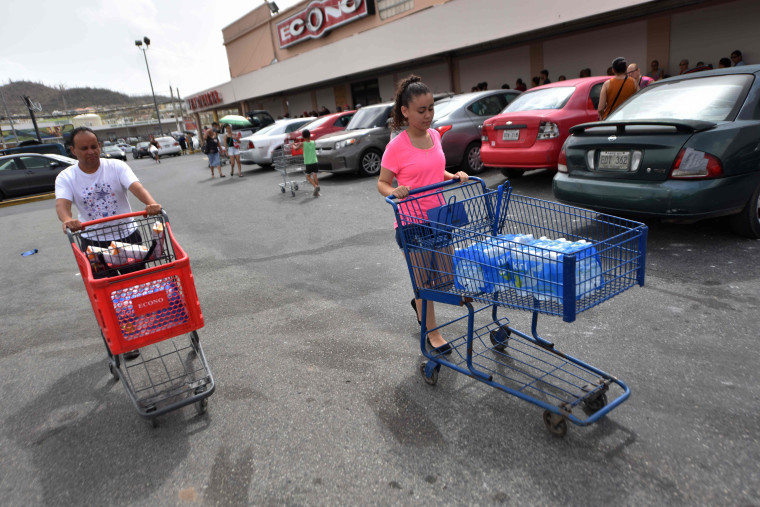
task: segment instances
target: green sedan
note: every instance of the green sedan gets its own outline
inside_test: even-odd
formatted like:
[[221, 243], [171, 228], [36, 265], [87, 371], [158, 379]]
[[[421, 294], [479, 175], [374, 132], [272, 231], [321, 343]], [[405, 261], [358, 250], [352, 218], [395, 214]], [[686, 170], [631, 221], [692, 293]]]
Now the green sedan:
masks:
[[733, 230], [744, 237], [760, 238], [760, 78], [760, 64], [701, 72], [662, 80], [643, 89], [602, 122], [587, 123], [573, 127], [560, 155], [558, 172], [553, 181], [553, 192], [558, 201], [617, 214], [660, 218], [671, 221], [690, 222], [713, 217], [730, 216]]

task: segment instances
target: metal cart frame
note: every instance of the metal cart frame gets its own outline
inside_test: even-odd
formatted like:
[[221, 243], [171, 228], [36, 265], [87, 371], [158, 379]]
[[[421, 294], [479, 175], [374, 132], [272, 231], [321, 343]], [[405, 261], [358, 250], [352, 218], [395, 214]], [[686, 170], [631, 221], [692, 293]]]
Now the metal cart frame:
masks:
[[[537, 329], [539, 313], [560, 316], [567, 322], [573, 322], [578, 314], [607, 300], [635, 285], [644, 285], [647, 227], [640, 223], [552, 202], [512, 194], [508, 181], [496, 190], [488, 189], [482, 179], [471, 177], [469, 181], [457, 186], [458, 179], [413, 190], [406, 199], [385, 198], [393, 207], [398, 224], [403, 226], [401, 238], [415, 296], [422, 301], [420, 348], [427, 361], [421, 362], [420, 371], [428, 385], [436, 385], [441, 365], [544, 408], [543, 420], [550, 432], [558, 436], [566, 435], [568, 421], [581, 426], [593, 424], [627, 399], [631, 393], [629, 387], [617, 378], [557, 349], [553, 343], [539, 336]], [[524, 246], [514, 239], [506, 240], [508, 234], [532, 234], [535, 239], [545, 236], [586, 242], [580, 252], [559, 254], [539, 246]], [[427, 300], [465, 307], [468, 313], [433, 329], [426, 329]], [[531, 333], [527, 334], [511, 327], [509, 319], [498, 315], [500, 307], [532, 312]], [[448, 349], [427, 349], [427, 336], [437, 329], [459, 337], [448, 340]], [[492, 258], [470, 256], [468, 271], [455, 271], [468, 249], [477, 249], [481, 245], [490, 245]], [[579, 277], [577, 268], [590, 259], [600, 265], [595, 285]], [[530, 255], [533, 265], [552, 266], [550, 270], [518, 271], [516, 261]], [[494, 258], [501, 259], [500, 277], [494, 277]]]
[[291, 175], [304, 172], [305, 168], [302, 154], [298, 155], [286, 154], [284, 149], [273, 151], [273, 164], [275, 168], [283, 177], [283, 182], [279, 184], [281, 193], [290, 192], [292, 197], [295, 197], [295, 193], [300, 187], [304, 187], [308, 183], [306, 179], [300, 180], [295, 180], [287, 178]]
[[[120, 380], [140, 416], [155, 422], [155, 417], [194, 403], [199, 414], [206, 413], [208, 398], [215, 390], [214, 380], [202, 348], [197, 330], [204, 324], [187, 255], [174, 238], [167, 214], [163, 209], [160, 215], [148, 216], [144, 211], [105, 218], [83, 223], [81, 232], [66, 231], [106, 347], [110, 372], [116, 380]], [[112, 237], [124, 237], [124, 230], [130, 233], [128, 243], [109, 243]], [[137, 358], [128, 361], [125, 356], [134, 349], [141, 351]]]

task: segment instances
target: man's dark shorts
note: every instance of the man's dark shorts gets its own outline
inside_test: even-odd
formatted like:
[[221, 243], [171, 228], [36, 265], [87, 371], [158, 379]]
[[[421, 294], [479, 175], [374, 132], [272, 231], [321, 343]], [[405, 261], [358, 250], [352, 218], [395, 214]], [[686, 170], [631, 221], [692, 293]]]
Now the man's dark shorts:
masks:
[[305, 174], [308, 174], [317, 173], [318, 171], [319, 164], [315, 163], [316, 164], [306, 164], [305, 167]]

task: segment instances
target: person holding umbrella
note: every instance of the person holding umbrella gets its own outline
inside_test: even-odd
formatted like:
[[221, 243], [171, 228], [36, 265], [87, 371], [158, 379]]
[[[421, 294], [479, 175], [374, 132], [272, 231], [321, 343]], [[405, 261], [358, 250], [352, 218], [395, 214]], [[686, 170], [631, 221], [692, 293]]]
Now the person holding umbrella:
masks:
[[230, 161], [230, 177], [234, 176], [234, 171], [235, 165], [237, 162], [239, 177], [242, 177], [242, 167], [240, 159], [240, 152], [239, 150], [240, 146], [241, 132], [239, 131], [235, 134], [233, 134], [231, 124], [226, 124], [223, 144], [225, 148]]

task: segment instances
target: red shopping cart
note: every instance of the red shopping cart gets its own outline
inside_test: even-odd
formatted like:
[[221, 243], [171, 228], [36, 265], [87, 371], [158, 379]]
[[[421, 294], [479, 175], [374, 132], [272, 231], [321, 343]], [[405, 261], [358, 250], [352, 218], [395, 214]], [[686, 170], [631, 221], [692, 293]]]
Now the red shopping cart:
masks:
[[[108, 353], [110, 371], [116, 380], [120, 380], [140, 415], [155, 422], [155, 417], [195, 402], [198, 413], [206, 413], [209, 397], [215, 390], [213, 378], [201, 346], [197, 331], [204, 323], [187, 254], [175, 240], [166, 212], [162, 210], [160, 215], [148, 216], [144, 211], [105, 218], [83, 223], [80, 232], [68, 231], [68, 237]], [[139, 358], [126, 362], [125, 353], [140, 349]]]

